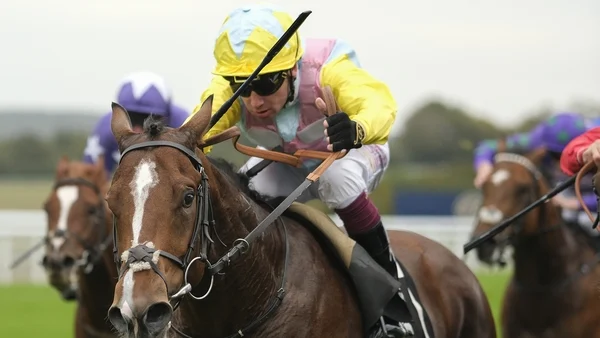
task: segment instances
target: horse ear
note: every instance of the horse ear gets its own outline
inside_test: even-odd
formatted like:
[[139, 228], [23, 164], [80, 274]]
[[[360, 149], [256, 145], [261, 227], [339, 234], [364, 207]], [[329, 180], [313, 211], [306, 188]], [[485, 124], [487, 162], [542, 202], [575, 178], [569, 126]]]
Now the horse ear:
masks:
[[104, 154], [100, 154], [95, 164], [98, 169], [100, 169], [104, 170], [105, 160], [105, 156]]
[[126, 109], [117, 103], [113, 102], [111, 106], [112, 107], [111, 128], [112, 132], [116, 139], [119, 144], [120, 144], [123, 138], [130, 135], [134, 134], [131, 128], [131, 121], [127, 112]]
[[101, 176], [104, 177], [106, 176], [105, 159], [105, 154], [100, 154], [102, 155], [99, 155], [97, 160], [95, 164], [96, 169], [99, 175], [103, 175]]
[[547, 149], [544, 147], [538, 147], [532, 151], [527, 154], [527, 156], [533, 163], [537, 165], [541, 164], [542, 160], [543, 160], [547, 153]]
[[503, 138], [502, 138], [497, 141], [497, 151], [498, 153], [505, 152], [507, 149], [506, 140]]
[[200, 143], [202, 140], [202, 138], [206, 132], [212, 115], [212, 111], [213, 95], [210, 95], [202, 104], [200, 109], [189, 119], [187, 123], [180, 127], [180, 130], [189, 131], [197, 138], [197, 142]]
[[57, 164], [56, 169], [56, 177], [57, 179], [66, 175], [68, 171], [69, 161], [69, 159], [67, 155], [62, 155]]

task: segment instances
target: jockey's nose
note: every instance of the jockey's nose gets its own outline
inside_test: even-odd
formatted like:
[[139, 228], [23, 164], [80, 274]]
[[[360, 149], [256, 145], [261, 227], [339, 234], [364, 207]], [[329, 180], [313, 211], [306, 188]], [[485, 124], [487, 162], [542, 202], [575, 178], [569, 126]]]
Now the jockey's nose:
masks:
[[252, 91], [249, 97], [250, 105], [255, 109], [260, 109], [264, 103], [264, 101], [263, 97], [257, 94], [253, 91]]

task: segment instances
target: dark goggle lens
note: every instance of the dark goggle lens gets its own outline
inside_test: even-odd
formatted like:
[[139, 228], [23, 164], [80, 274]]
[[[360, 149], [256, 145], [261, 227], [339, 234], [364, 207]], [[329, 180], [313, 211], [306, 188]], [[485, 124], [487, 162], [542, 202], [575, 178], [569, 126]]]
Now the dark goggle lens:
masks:
[[[262, 96], [266, 96], [271, 95], [278, 91], [281, 87], [284, 82], [285, 78], [287, 77], [287, 73], [283, 72], [273, 73], [260, 75], [247, 86], [240, 94], [240, 96], [245, 97], [249, 97], [253, 90], [257, 95]], [[231, 89], [235, 92], [242, 86], [244, 79], [234, 78], [228, 78], [230, 85]]]

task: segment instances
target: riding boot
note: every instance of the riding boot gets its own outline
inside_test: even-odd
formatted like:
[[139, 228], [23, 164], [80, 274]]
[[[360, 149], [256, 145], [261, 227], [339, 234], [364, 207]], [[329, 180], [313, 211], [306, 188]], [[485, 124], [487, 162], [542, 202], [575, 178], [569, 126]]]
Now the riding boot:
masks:
[[[366, 232], [350, 235], [360, 246], [364, 248], [375, 261], [396, 279], [399, 279], [398, 271], [399, 267], [389, 245], [389, 241], [385, 229], [380, 221], [375, 227]], [[369, 330], [368, 338], [394, 337], [410, 337], [414, 336], [414, 331], [410, 323], [397, 322], [390, 318], [383, 316], [383, 323], [377, 324]], [[391, 303], [395, 302], [406, 308], [404, 300], [401, 296], [400, 289], [390, 302]]]

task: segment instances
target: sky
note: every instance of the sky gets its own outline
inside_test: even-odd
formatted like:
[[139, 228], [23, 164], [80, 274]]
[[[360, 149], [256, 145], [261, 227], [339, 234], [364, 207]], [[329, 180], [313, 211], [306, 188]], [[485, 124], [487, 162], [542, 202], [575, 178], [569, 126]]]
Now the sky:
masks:
[[[302, 37], [330, 37], [344, 39], [354, 47], [364, 68], [389, 85], [398, 104], [398, 124], [402, 123], [410, 112], [427, 100], [437, 98], [466, 109], [477, 116], [505, 126], [513, 125], [541, 106], [566, 107], [575, 99], [590, 99], [600, 103], [600, 1], [594, 0], [479, 0], [402, 1], [398, 0], [343, 1], [335, 0], [304, 0], [300, 1], [270, 1], [285, 8], [294, 18], [306, 9], [313, 12], [299, 29]], [[190, 110], [198, 103], [201, 93], [209, 83], [214, 65], [212, 47], [221, 24], [228, 12], [237, 7], [254, 1], [230, 0], [210, 1], [174, 0], [112, 0], [92, 1], [70, 0], [21, 0], [0, 2], [0, 43], [0, 109], [17, 107], [40, 108], [72, 108], [86, 110], [108, 111], [120, 78], [133, 71], [150, 70], [164, 76], [171, 87], [176, 103]]]

